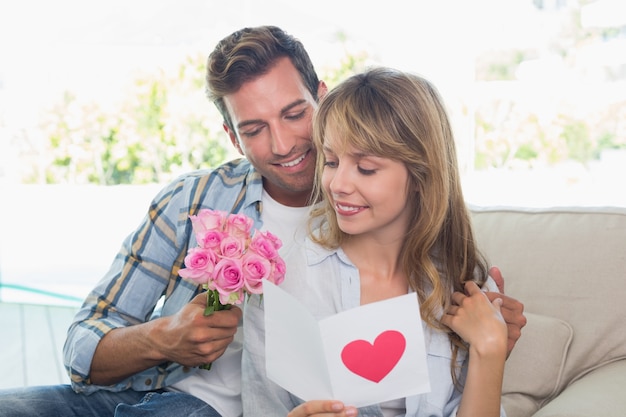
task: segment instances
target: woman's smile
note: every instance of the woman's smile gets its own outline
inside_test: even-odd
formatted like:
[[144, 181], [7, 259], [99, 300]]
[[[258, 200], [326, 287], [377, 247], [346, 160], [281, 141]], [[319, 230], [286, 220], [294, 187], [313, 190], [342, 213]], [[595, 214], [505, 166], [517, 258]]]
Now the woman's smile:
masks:
[[361, 206], [353, 205], [345, 203], [335, 202], [335, 210], [338, 215], [345, 216], [349, 216], [357, 214], [368, 208], [367, 206]]

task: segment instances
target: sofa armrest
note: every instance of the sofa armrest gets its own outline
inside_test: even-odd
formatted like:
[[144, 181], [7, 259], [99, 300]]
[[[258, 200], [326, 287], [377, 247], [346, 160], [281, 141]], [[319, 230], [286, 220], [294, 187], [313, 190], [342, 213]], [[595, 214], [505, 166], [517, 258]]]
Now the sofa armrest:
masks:
[[622, 359], [602, 366], [587, 374], [570, 385], [560, 394], [533, 415], [533, 417], [623, 417], [626, 409], [626, 396], [623, 389], [626, 385], [626, 359]]

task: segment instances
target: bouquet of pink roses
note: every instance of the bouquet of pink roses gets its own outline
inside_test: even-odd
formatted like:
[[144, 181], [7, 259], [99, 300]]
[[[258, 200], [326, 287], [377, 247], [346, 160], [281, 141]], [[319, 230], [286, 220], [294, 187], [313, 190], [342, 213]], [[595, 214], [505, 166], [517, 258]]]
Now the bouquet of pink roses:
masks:
[[226, 212], [207, 209], [200, 209], [196, 215], [191, 215], [190, 218], [198, 246], [189, 250], [184, 260], [186, 266], [178, 271], [180, 276], [202, 285], [207, 291], [207, 304], [204, 314], [209, 315], [230, 305], [243, 303], [245, 294], [262, 294], [262, 280], [268, 280], [278, 285], [284, 280], [285, 264], [277, 251], [283, 244], [276, 236], [267, 231], [263, 232], [253, 229], [253, 220], [242, 214], [227, 214]]

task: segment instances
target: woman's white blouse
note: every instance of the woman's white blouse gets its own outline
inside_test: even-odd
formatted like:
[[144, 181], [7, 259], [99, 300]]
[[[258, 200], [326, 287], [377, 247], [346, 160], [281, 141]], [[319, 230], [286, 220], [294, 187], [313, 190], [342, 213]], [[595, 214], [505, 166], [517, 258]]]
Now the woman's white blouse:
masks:
[[[359, 272], [341, 249], [330, 251], [320, 247], [308, 239], [293, 246], [283, 257], [288, 266], [286, 278], [280, 287], [300, 301], [318, 320], [345, 310], [360, 306], [360, 287]], [[244, 409], [244, 416], [262, 415], [267, 417], [276, 416], [284, 417], [287, 413], [303, 401], [267, 379], [265, 369], [264, 314], [262, 297], [254, 296], [244, 305], [244, 340], [242, 382], [242, 397]], [[430, 393], [405, 398], [406, 416], [415, 417], [444, 417], [455, 416], [461, 397], [461, 392], [455, 389], [450, 372], [451, 360], [451, 350], [448, 336], [423, 324], [431, 389]], [[359, 417], [383, 417], [383, 413], [378, 405], [360, 408]], [[458, 358], [459, 364], [465, 360], [466, 356], [462, 351]], [[490, 280], [488, 287], [495, 288], [495, 283]], [[501, 410], [501, 416], [506, 416]]]

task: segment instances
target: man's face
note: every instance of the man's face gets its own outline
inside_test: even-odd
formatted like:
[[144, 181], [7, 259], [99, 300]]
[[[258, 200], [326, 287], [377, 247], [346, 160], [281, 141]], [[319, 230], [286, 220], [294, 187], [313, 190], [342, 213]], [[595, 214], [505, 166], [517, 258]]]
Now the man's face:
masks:
[[[223, 97], [233, 123], [234, 131], [224, 126], [232, 142], [242, 155], [246, 157], [264, 178], [264, 189], [277, 201], [288, 206], [304, 206], [308, 201], [312, 188], [315, 170], [315, 151], [311, 140], [312, 130], [312, 117], [317, 104], [305, 86], [298, 72], [288, 58], [281, 58], [268, 73], [246, 83], [235, 93]], [[326, 89], [324, 84], [320, 83], [320, 97], [325, 93]]]

